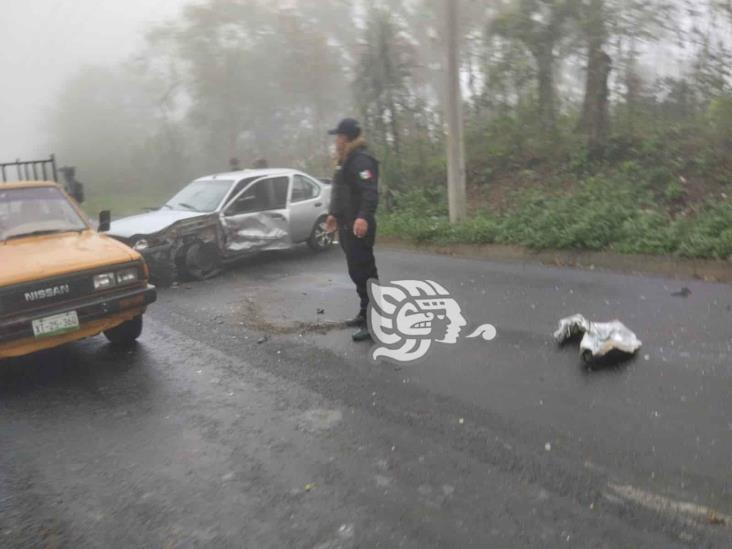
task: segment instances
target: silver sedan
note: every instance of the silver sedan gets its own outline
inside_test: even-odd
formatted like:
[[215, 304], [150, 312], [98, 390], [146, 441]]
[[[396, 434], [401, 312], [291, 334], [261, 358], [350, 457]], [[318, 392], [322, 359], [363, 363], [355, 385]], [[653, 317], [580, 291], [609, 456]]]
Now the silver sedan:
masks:
[[247, 170], [206, 176], [189, 183], [158, 210], [113, 221], [108, 234], [126, 243], [144, 255], [155, 279], [162, 284], [172, 282], [180, 274], [195, 279], [205, 279], [217, 275], [226, 262], [260, 251], [283, 249], [305, 242], [315, 251], [325, 250], [333, 244], [333, 237], [325, 232], [325, 221], [331, 194], [331, 184], [290, 168], [261, 170]]

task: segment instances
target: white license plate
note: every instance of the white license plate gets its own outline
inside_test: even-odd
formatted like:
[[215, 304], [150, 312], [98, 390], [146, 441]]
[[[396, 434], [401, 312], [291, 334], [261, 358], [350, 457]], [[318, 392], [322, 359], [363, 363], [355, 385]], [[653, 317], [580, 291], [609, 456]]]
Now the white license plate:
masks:
[[76, 311], [72, 311], [34, 320], [32, 323], [35, 338], [50, 337], [74, 331], [79, 330], [79, 321]]

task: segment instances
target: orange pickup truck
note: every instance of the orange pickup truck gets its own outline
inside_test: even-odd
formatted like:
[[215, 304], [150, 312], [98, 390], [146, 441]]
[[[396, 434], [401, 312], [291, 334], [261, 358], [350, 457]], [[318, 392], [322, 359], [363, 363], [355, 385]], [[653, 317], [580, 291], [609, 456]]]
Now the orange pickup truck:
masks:
[[[128, 343], [137, 339], [142, 329], [142, 316], [148, 305], [156, 300], [156, 289], [148, 284], [148, 270], [140, 254], [120, 242], [97, 232], [77, 205], [60, 186], [52, 182], [28, 182], [3, 183], [0, 179], [0, 359], [23, 355], [102, 333], [114, 344]], [[109, 221], [108, 212], [100, 218], [100, 230], [104, 230]]]

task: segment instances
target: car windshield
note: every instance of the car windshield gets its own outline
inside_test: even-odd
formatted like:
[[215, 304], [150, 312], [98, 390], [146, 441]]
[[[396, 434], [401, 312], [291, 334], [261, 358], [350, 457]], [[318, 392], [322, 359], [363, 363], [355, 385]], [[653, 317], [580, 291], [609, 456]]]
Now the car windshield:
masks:
[[61, 232], [80, 231], [88, 228], [87, 224], [61, 191], [54, 187], [37, 187], [5, 189], [0, 184], [0, 240], [4, 241], [9, 239], [40, 234], [48, 234]]
[[217, 208], [232, 185], [235, 182], [231, 180], [199, 180], [191, 183], [185, 187], [166, 203], [164, 207], [177, 210], [181, 210], [201, 212], [212, 212]]

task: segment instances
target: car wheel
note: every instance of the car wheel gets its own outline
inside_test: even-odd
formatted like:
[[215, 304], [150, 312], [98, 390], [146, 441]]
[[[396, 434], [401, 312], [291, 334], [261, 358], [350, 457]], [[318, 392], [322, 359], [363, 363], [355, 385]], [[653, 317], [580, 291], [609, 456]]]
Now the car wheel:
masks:
[[127, 345], [132, 343], [141, 335], [143, 324], [142, 315], [139, 315], [134, 318], [104, 332], [105, 337], [114, 345]]
[[315, 224], [307, 243], [310, 248], [315, 251], [322, 251], [327, 249], [333, 245], [334, 241], [334, 234], [326, 232], [326, 218], [322, 216]]
[[221, 259], [217, 248], [214, 243], [204, 243], [196, 241], [186, 246], [181, 255], [180, 266], [182, 272], [190, 278], [200, 281], [212, 278], [221, 273]]

